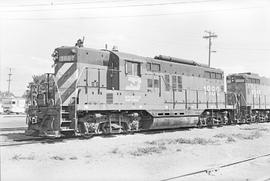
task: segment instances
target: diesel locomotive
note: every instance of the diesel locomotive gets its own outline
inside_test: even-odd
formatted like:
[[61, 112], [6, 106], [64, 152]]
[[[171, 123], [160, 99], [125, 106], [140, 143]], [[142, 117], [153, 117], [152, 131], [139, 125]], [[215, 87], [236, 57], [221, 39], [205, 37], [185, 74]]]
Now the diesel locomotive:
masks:
[[257, 74], [252, 73], [248, 72], [249, 73], [242, 73], [232, 74], [227, 77], [227, 90], [234, 93], [239, 97], [237, 97], [239, 105], [240, 121], [244, 123], [255, 122], [262, 122], [269, 121], [270, 111], [269, 107], [270, 103], [270, 79], [263, 77], [261, 77]]
[[224, 72], [220, 69], [209, 67], [194, 61], [161, 55], [151, 58], [120, 52], [115, 49], [111, 50], [103, 49], [99, 50], [83, 47], [81, 42], [73, 46], [65, 46], [56, 48], [53, 54], [54, 74], [47, 74], [47, 82], [45, 82], [45, 89], [40, 89], [38, 85], [32, 85], [30, 89], [31, 99], [27, 114], [28, 127], [27, 134], [54, 137], [87, 134], [101, 134], [130, 132], [134, 131], [188, 127], [200, 127], [241, 123], [270, 121], [270, 80], [257, 75], [248, 73], [230, 75], [226, 78], [228, 91], [225, 90]]

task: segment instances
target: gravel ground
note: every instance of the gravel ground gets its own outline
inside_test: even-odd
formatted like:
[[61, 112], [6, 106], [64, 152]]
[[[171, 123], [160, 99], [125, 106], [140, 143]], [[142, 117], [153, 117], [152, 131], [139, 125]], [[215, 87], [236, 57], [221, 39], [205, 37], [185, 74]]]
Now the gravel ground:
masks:
[[265, 123], [261, 124], [243, 125], [221, 127], [209, 129], [193, 129], [184, 131], [168, 132], [156, 134], [147, 134], [125, 135], [113, 137], [97, 137], [87, 140], [66, 140], [59, 143], [26, 145], [11, 147], [1, 147], [1, 181], [16, 180], [24, 181], [39, 180], [66, 180], [118, 180], [143, 180], [147, 181], [152, 180], [160, 180], [204, 169], [210, 169], [210, 173], [203, 173], [198, 175], [175, 179], [176, 180], [270, 180], [270, 157], [266, 157], [225, 168], [219, 169], [218, 166], [226, 164], [256, 156], [270, 153], [270, 123]]

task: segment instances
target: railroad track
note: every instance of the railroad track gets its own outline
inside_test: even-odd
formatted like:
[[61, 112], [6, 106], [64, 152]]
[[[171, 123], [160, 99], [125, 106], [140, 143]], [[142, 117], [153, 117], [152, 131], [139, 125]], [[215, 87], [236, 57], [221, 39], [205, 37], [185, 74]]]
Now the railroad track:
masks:
[[65, 140], [85, 139], [90, 139], [94, 137], [113, 137], [119, 135], [123, 135], [142, 134], [156, 134], [166, 132], [171, 132], [191, 129], [189, 128], [170, 128], [172, 129], [162, 130], [145, 130], [139, 131], [125, 132], [119, 133], [101, 134], [95, 134], [83, 135], [79, 135], [64, 137], [55, 137], [51, 138], [45, 137], [31, 137], [20, 139], [16, 139], [12, 140], [15, 142], [4, 144], [0, 144], [0, 147], [4, 147], [17, 146], [31, 144], [42, 143], [46, 144], [46, 143], [50, 144], [53, 143], [62, 142]]
[[0, 131], [23, 131], [27, 129], [27, 127], [11, 127], [7, 128], [0, 128]]
[[195, 175], [204, 173], [211, 174], [212, 172], [216, 172], [221, 169], [224, 168], [243, 163], [255, 160], [261, 158], [266, 157], [270, 157], [270, 153], [266, 154], [265, 154], [249, 158], [226, 164], [221, 165], [213, 168], [208, 168], [200, 170], [193, 172], [188, 173], [180, 175], [179, 175], [172, 177], [160, 180], [161, 181], [167, 181], [179, 179], [184, 178]]
[[[61, 137], [57, 138], [40, 137], [33, 137], [21, 139], [15, 139], [13, 140], [14, 142], [4, 144], [0, 144], [0, 147], [4, 147], [17, 146], [30, 144], [34, 144], [41, 143], [41, 144], [63, 142], [64, 140], [79, 139], [85, 139], [88, 137], [78, 136], [72, 136], [68, 137], [64, 137], [66, 138]], [[89, 136], [88, 138], [90, 138]]]
[[[175, 128], [165, 129], [151, 130], [144, 130], [128, 132], [117, 133], [99, 134], [79, 135], [70, 136], [66, 137], [51, 137], [53, 138], [45, 137], [33, 137], [22, 139], [15, 139], [13, 140], [14, 142], [6, 144], [0, 144], [0, 147], [4, 147], [15, 146], [30, 144], [41, 143], [54, 143], [61, 142], [65, 140], [84, 139], [89, 139], [95, 137], [113, 137], [119, 135], [123, 135], [142, 134], [156, 134], [166, 132], [170, 132], [181, 131], [185, 130], [194, 129], [194, 127], [187, 127], [185, 128]], [[215, 127], [222, 127], [220, 126], [214, 126], [210, 127], [202, 127], [198, 129], [211, 129]], [[247, 123], [250, 124], [257, 124], [255, 123]]]

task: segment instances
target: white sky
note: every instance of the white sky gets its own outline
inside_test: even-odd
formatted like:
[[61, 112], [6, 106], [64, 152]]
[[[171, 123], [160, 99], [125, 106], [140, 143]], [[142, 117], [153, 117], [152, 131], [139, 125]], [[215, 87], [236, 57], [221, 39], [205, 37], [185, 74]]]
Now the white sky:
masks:
[[51, 66], [53, 62], [51, 56], [54, 48], [65, 45], [74, 45], [77, 39], [85, 35], [85, 47], [101, 49], [107, 43], [110, 49], [114, 44], [118, 46], [119, 50], [124, 52], [153, 57], [159, 54], [169, 55], [181, 58], [190, 59], [207, 64], [208, 58], [208, 41], [202, 38], [205, 30], [210, 30], [216, 33], [219, 37], [213, 40], [213, 48], [217, 53], [212, 54], [211, 66], [223, 69], [225, 73], [242, 72], [254, 72], [264, 76], [270, 77], [270, 0], [264, 0], [143, 0], [95, 0], [91, 1], [81, 0], [73, 1], [57, 0], [0, 0], [0, 7], [0, 83], [0, 90], [4, 92], [7, 88], [8, 71], [11, 66], [13, 72], [11, 86], [11, 91], [20, 96], [25, 91], [27, 83], [31, 81], [31, 75], [52, 72]]

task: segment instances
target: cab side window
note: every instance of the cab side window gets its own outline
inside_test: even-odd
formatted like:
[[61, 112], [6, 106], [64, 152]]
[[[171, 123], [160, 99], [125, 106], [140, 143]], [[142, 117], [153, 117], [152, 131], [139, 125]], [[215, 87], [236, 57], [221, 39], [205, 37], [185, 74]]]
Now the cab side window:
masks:
[[213, 72], [211, 72], [211, 79], [215, 79], [216, 78], [216, 74]]
[[128, 75], [139, 76], [141, 76], [141, 72], [140, 63], [136, 62], [128, 61], [126, 61], [125, 69], [125, 73]]
[[153, 63], [151, 67], [151, 70], [155, 72], [159, 72], [160, 70], [160, 64]]
[[210, 79], [211, 77], [211, 73], [207, 71], [205, 71], [204, 76], [205, 78]]
[[149, 61], [146, 65], [146, 70], [149, 71], [156, 72], [160, 72], [161, 70], [160, 64], [154, 63], [149, 63]]

